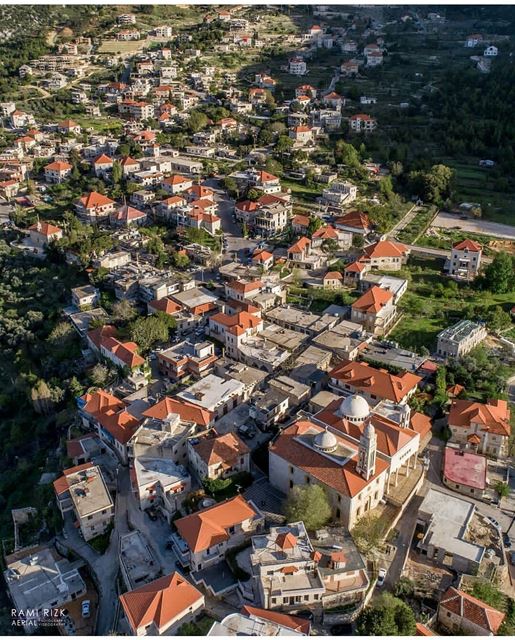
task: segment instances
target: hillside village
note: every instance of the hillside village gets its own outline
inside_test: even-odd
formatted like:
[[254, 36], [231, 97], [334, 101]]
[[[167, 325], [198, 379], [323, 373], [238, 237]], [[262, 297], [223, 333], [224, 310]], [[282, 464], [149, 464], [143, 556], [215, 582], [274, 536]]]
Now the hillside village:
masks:
[[416, 117], [413, 93], [386, 92], [383, 81], [399, 62], [399, 34], [426, 40], [414, 84], [427, 70], [426, 39], [442, 34], [465, 71], [483, 78], [512, 63], [513, 40], [493, 18], [479, 34], [481, 19], [448, 17], [427, 8], [241, 6], [107, 7], [75, 18], [81, 29], [53, 22], [35, 57], [23, 48], [23, 62], [2, 78], [0, 149], [0, 345], [5, 368], [0, 408], [5, 448], [0, 484], [5, 593], [1, 598], [3, 633], [39, 633], [52, 626], [65, 635], [512, 635], [515, 627], [515, 507], [512, 424], [515, 389], [515, 225], [503, 203], [512, 186], [507, 155], [473, 158], [475, 172], [501, 194], [499, 200], [463, 201], [463, 169], [443, 161], [419, 166], [381, 147], [406, 113]]

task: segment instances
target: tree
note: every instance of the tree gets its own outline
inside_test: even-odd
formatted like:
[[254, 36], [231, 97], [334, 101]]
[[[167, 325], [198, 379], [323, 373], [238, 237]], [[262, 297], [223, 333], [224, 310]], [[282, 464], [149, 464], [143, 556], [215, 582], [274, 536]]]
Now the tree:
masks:
[[497, 481], [494, 486], [495, 490], [499, 496], [500, 498], [507, 497], [510, 495], [510, 488], [508, 484], [504, 482], [500, 481]]
[[282, 164], [278, 161], [271, 158], [268, 158], [265, 164], [265, 170], [270, 173], [278, 177], [282, 176], [284, 172], [284, 168]]
[[187, 126], [191, 133], [195, 133], [206, 127], [208, 123], [208, 119], [206, 115], [200, 111], [195, 110], [191, 112], [187, 122]]
[[109, 369], [104, 365], [98, 362], [91, 370], [89, 374], [89, 378], [93, 386], [98, 387], [104, 387], [109, 379], [110, 375]]
[[352, 246], [359, 249], [363, 248], [365, 244], [365, 241], [363, 236], [359, 234], [354, 234], [352, 240]]
[[125, 324], [129, 322], [135, 318], [139, 314], [134, 304], [130, 300], [124, 299], [113, 304], [111, 315], [112, 321], [116, 323]]
[[362, 553], [367, 553], [374, 549], [378, 548], [382, 543], [385, 533], [383, 521], [376, 515], [372, 515], [368, 513], [364, 515], [357, 521], [352, 530], [351, 534], [356, 545]]
[[414, 635], [416, 628], [416, 620], [413, 611], [406, 603], [390, 594], [386, 593], [375, 600], [359, 614], [356, 624], [359, 635], [385, 635], [389, 636], [410, 635]]
[[294, 486], [290, 493], [286, 503], [286, 516], [288, 522], [292, 522], [303, 521], [308, 530], [316, 530], [327, 524], [331, 518], [331, 508], [325, 491], [320, 485], [312, 484], [302, 486]]
[[494, 308], [489, 310], [487, 316], [486, 321], [488, 326], [492, 331], [497, 332], [510, 328], [512, 324], [512, 320], [510, 314], [502, 309], [503, 308], [499, 306], [495, 306]]
[[237, 198], [239, 197], [239, 189], [237, 181], [233, 177], [226, 176], [223, 181], [223, 185], [225, 189], [232, 197]]
[[157, 314], [146, 317], [139, 317], [133, 322], [130, 328], [130, 335], [132, 340], [139, 346], [140, 350], [144, 353], [148, 352], [157, 342], [166, 342], [169, 336], [169, 332], [173, 319], [165, 314]]
[[276, 144], [275, 149], [277, 153], [282, 154], [290, 152], [293, 146], [293, 141], [290, 137], [285, 135], [281, 135], [278, 140]]
[[437, 370], [436, 374], [435, 389], [434, 401], [436, 405], [443, 406], [447, 402], [448, 398], [447, 394], [446, 369], [444, 366], [440, 366]]
[[499, 252], [494, 258], [490, 264], [485, 268], [485, 281], [488, 289], [495, 293], [506, 293], [512, 291], [515, 286], [515, 269], [513, 257], [505, 252]]
[[176, 252], [173, 257], [173, 262], [175, 267], [179, 269], [183, 269], [189, 266], [190, 265], [190, 261], [189, 257], [185, 253], [177, 252]]
[[318, 230], [322, 225], [323, 224], [321, 218], [320, 218], [316, 216], [311, 216], [309, 222], [308, 229], [308, 233], [310, 236]]
[[119, 183], [121, 180], [123, 176], [123, 171], [122, 166], [120, 162], [116, 160], [113, 164], [112, 173], [112, 180], [115, 185]]
[[336, 143], [335, 148], [335, 159], [338, 164], [342, 164], [351, 168], [356, 168], [361, 165], [360, 158], [357, 150], [352, 144], [346, 143], [343, 139], [339, 139]]
[[247, 193], [247, 198], [252, 201], [256, 201], [262, 196], [262, 192], [259, 190], [255, 188], [250, 188], [248, 192]]

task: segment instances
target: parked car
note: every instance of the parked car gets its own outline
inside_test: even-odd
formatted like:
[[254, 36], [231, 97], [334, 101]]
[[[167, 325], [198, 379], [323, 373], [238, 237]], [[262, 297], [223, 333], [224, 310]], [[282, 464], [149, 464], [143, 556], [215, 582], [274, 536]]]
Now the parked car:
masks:
[[510, 554], [510, 563], [513, 565], [515, 565], [515, 551], [512, 551]]
[[297, 618], [298, 617], [309, 620], [311, 623], [314, 619], [314, 615], [312, 611], [307, 609], [298, 612], [294, 614]]
[[508, 534], [505, 534], [503, 538], [503, 543], [506, 548], [511, 548], [512, 544], [510, 537]]
[[152, 521], [157, 521], [158, 517], [158, 514], [156, 510], [152, 507], [145, 510], [145, 511], [149, 517]]
[[492, 517], [488, 516], [487, 515], [487, 520], [499, 531], [501, 531], [501, 526], [497, 520]]
[[348, 636], [352, 635], [352, 630], [353, 628], [351, 623], [344, 623], [340, 624], [333, 625], [330, 629], [330, 634], [333, 636]]
[[90, 617], [90, 600], [83, 600], [81, 604], [81, 613], [83, 618], [87, 618]]
[[256, 433], [256, 431], [251, 427], [247, 425], [241, 425], [238, 429], [238, 434], [244, 438], [247, 438], [251, 439], [255, 437]]
[[387, 574], [387, 570], [383, 568], [380, 568], [378, 574], [377, 582], [377, 586], [380, 587], [384, 585], [385, 579]]

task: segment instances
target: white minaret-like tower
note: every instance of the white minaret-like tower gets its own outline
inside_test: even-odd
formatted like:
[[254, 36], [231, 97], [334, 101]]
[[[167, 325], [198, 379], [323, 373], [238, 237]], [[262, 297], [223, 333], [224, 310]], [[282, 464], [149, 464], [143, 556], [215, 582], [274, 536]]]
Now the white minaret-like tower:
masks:
[[357, 472], [368, 481], [374, 474], [375, 470], [377, 443], [377, 437], [374, 428], [370, 422], [369, 422], [365, 428], [360, 440], [358, 456]]

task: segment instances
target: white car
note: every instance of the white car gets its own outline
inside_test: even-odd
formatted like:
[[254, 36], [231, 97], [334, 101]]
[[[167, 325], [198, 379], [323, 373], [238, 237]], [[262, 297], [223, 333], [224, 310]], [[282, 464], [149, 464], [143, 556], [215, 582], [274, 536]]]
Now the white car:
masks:
[[81, 604], [81, 613], [83, 618], [87, 618], [90, 617], [90, 600], [83, 600]]
[[383, 568], [382, 568], [380, 569], [379, 569], [377, 581], [377, 586], [380, 587], [384, 584], [387, 572], [387, 570]]

